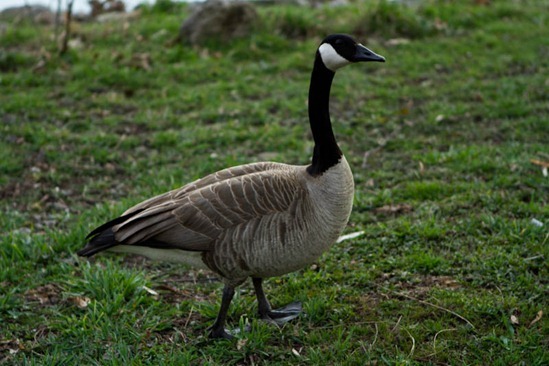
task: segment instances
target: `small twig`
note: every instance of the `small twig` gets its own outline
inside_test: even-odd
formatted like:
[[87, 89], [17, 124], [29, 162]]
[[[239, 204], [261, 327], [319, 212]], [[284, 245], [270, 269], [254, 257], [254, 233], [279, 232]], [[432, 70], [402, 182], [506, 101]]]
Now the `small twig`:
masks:
[[44, 358], [45, 356], [45, 354], [41, 353], [38, 352], [33, 349], [31, 352], [31, 353], [40, 357], [40, 358]]
[[544, 258], [544, 256], [545, 255], [541, 254], [539, 255], [538, 255], [530, 257], [524, 259], [524, 261], [530, 261], [535, 260], [540, 258]]
[[399, 296], [410, 299], [411, 300], [417, 301], [421, 303], [447, 312], [455, 316], [464, 321], [468, 324], [474, 329], [476, 329], [474, 325], [466, 318], [459, 314], [451, 310], [435, 304], [422, 300], [413, 297], [402, 293], [394, 292], [396, 291], [390, 291], [392, 292], [398, 296]]
[[391, 332], [395, 332], [395, 331], [398, 327], [402, 318], [402, 315], [400, 315], [399, 320], [398, 318], [397, 322], [391, 331]]
[[190, 319], [194, 310], [194, 306], [191, 306], [191, 308], [188, 316], [184, 325], [185, 330], [186, 329], [190, 321]]
[[438, 335], [443, 332], [451, 331], [455, 331], [458, 329], [452, 328], [450, 329], [444, 329], [436, 333], [433, 340], [433, 349], [434, 353], [432, 354], [436, 354], [437, 353], [436, 348], [436, 340]]

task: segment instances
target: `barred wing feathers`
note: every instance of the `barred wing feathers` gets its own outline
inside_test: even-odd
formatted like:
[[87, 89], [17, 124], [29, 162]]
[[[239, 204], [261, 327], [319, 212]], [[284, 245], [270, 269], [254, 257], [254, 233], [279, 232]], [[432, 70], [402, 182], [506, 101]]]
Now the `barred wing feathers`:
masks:
[[296, 168], [285, 164], [267, 163], [260, 163], [241, 166], [221, 171], [191, 183], [181, 188], [145, 201], [127, 210], [121, 217], [110, 222], [92, 232], [88, 244], [79, 254], [88, 256], [118, 245], [135, 245], [163, 249], [180, 249], [190, 251], [209, 251], [224, 231], [235, 226], [243, 225], [259, 217], [287, 211], [306, 191], [296, 174]]

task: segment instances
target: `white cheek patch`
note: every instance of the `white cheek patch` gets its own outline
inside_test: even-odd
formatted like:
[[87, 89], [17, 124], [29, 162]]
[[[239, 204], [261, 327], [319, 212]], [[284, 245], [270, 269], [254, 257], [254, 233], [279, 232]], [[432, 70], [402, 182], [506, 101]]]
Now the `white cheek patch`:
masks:
[[334, 72], [338, 69], [351, 63], [350, 61], [339, 55], [335, 49], [331, 45], [327, 43], [323, 43], [319, 48], [319, 52], [322, 60], [325, 66], [329, 69]]

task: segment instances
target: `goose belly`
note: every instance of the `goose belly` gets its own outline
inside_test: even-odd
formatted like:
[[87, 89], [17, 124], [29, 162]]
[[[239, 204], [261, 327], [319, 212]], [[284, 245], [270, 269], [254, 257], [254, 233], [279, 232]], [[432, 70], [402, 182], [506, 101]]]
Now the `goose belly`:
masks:
[[263, 217], [245, 225], [226, 232], [217, 242], [208, 264], [226, 278], [265, 277], [277, 276], [298, 270], [312, 263], [335, 242], [345, 227], [351, 211], [353, 194], [352, 190], [330, 200], [323, 201], [323, 205], [315, 205], [304, 203], [301, 208], [301, 214], [294, 215], [285, 213]]
[[205, 269], [207, 268], [202, 259], [202, 254], [199, 252], [194, 252], [177, 249], [164, 249], [133, 245], [119, 245], [109, 249], [110, 252], [135, 254], [143, 256], [155, 261], [162, 261], [176, 263], [182, 263], [190, 267], [200, 269]]
[[320, 230], [319, 227], [306, 229], [301, 228], [305, 223], [295, 224], [296, 231], [287, 233], [286, 237], [256, 242], [256, 243], [266, 255], [249, 258], [251, 265], [252, 275], [259, 277], [268, 277], [277, 276], [295, 271], [308, 266], [314, 262], [326, 251], [330, 248], [337, 239], [344, 227], [344, 224], [339, 227], [334, 226], [330, 227], [326, 226]]

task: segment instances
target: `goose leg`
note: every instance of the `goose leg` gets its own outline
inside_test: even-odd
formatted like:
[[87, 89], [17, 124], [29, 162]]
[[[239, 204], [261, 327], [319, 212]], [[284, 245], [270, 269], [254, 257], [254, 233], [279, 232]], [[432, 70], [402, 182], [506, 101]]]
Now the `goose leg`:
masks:
[[209, 329], [210, 330], [209, 337], [212, 338], [220, 338], [229, 339], [233, 338], [224, 328], [229, 307], [235, 292], [234, 287], [229, 285], [225, 285], [223, 292], [221, 304], [219, 312], [215, 322]]
[[261, 319], [276, 323], [278, 325], [282, 325], [298, 316], [302, 311], [302, 306], [300, 302], [294, 302], [282, 308], [274, 310], [272, 309], [270, 304], [266, 297], [262, 287], [263, 278], [252, 278], [253, 283], [258, 302], [258, 312]]

